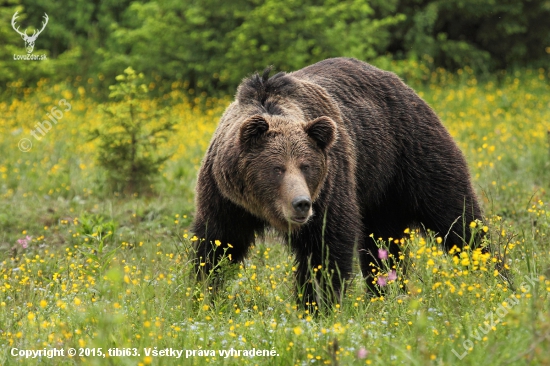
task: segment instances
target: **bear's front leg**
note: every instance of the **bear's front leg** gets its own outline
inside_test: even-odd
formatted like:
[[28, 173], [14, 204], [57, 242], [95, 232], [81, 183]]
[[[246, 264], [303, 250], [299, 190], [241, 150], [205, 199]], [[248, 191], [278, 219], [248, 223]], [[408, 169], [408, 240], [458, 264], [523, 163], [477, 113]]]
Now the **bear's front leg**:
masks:
[[222, 196], [212, 179], [207, 183], [208, 176], [205, 171], [199, 178], [197, 186], [197, 210], [195, 219], [192, 227], [192, 231], [198, 239], [195, 245], [195, 271], [199, 280], [205, 280], [217, 266], [224, 253], [232, 263], [244, 260], [250, 246], [255, 243], [255, 232], [263, 232], [265, 225], [262, 221]]
[[336, 228], [331, 222], [323, 226], [322, 217], [317, 217], [290, 237], [292, 249], [296, 256], [297, 268], [296, 274], [298, 303], [311, 310], [328, 307], [340, 302], [343, 288], [345, 281], [349, 279], [352, 271], [353, 251], [356, 238], [354, 232], [342, 227]]

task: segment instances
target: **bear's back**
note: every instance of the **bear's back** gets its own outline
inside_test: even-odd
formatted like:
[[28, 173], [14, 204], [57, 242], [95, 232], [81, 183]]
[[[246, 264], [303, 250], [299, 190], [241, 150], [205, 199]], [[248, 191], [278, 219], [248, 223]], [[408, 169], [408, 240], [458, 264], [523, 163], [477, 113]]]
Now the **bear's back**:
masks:
[[352, 58], [339, 57], [324, 60], [289, 74], [292, 77], [314, 83], [324, 88], [330, 93], [338, 96], [339, 92], [351, 92], [352, 94], [359, 91], [366, 92], [370, 91], [378, 93], [384, 92], [396, 84], [403, 84], [395, 74], [381, 70], [365, 62]]
[[383, 72], [383, 71], [367, 63], [354, 58], [340, 57], [336, 57], [323, 60], [291, 73], [295, 77], [307, 76], [310, 77], [323, 76], [329, 78], [338, 78], [344, 76], [351, 76], [366, 73], [374, 73]]

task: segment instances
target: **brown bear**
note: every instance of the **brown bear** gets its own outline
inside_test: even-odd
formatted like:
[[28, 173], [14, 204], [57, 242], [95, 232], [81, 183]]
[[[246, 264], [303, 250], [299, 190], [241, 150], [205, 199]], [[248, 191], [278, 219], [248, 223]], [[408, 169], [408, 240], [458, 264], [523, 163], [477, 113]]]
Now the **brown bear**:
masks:
[[[432, 109], [394, 74], [352, 58], [332, 58], [290, 73], [281, 72], [269, 78], [269, 69], [244, 80], [238, 88], [235, 101], [225, 110], [200, 168], [196, 191], [196, 215], [192, 230], [200, 240], [196, 247], [197, 271], [201, 277], [215, 267], [225, 247], [232, 261], [241, 261], [255, 240], [268, 226], [277, 229], [296, 255], [298, 288], [304, 304], [337, 300], [344, 281], [350, 277], [355, 245], [359, 248], [361, 270], [372, 288], [371, 262], [376, 262], [377, 247], [373, 238], [401, 238], [408, 227], [431, 229], [443, 237], [446, 249], [471, 241], [469, 222], [483, 217], [472, 186], [465, 158]], [[323, 283], [318, 266], [328, 269], [332, 279]]]

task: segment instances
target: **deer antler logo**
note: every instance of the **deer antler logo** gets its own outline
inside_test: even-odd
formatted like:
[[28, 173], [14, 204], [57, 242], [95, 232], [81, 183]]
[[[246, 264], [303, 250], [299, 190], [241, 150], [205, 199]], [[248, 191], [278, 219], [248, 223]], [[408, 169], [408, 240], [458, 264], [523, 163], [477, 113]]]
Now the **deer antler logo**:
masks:
[[18, 16], [18, 12], [16, 11], [12, 18], [11, 24], [14, 30], [19, 34], [20, 34], [25, 43], [25, 46], [28, 54], [31, 54], [34, 48], [35, 42], [37, 38], [45, 28], [48, 22], [48, 17], [46, 13], [44, 15], [44, 19], [42, 29], [38, 31], [34, 30], [31, 36], [27, 35], [27, 30], [24, 32], [19, 31], [19, 25], [16, 29], [16, 20]]

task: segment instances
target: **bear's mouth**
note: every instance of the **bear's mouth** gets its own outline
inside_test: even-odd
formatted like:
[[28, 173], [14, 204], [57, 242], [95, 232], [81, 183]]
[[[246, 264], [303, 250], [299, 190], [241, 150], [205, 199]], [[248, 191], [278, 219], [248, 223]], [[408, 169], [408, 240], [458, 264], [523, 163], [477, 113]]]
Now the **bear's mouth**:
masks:
[[291, 221], [298, 224], [303, 224], [308, 220], [308, 216], [296, 216], [291, 218]]

